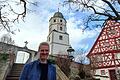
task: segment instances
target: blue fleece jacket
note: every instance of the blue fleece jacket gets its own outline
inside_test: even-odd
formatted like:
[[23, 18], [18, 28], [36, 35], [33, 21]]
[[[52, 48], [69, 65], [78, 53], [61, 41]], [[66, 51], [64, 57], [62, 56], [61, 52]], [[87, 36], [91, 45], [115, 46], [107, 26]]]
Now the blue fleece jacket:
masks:
[[[39, 65], [40, 64], [39, 60], [35, 60], [37, 61], [34, 61], [25, 65], [21, 74], [19, 80], [40, 80], [41, 72]], [[54, 65], [50, 63], [48, 63], [48, 80], [56, 80], [56, 69]]]

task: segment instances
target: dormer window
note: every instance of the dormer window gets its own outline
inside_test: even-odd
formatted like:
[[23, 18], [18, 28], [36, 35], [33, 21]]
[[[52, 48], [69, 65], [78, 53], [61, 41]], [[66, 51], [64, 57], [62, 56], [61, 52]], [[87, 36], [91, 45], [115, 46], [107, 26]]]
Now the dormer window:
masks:
[[54, 22], [56, 22], [56, 19], [54, 19]]

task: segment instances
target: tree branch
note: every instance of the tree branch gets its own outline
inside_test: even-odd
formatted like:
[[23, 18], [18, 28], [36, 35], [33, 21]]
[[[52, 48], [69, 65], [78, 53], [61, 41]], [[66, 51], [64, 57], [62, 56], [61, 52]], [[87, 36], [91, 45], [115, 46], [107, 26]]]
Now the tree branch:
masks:
[[105, 0], [101, 0], [106, 3], [107, 3], [114, 13], [118, 18], [119, 16], [119, 14], [118, 13], [109, 1]]
[[[24, 0], [20, 0], [20, 4], [22, 1], [24, 5], [24, 11], [22, 13], [15, 13], [17, 14], [18, 14], [17, 18], [13, 21], [14, 23], [17, 19], [18, 21], [18, 19], [22, 14], [23, 19], [26, 15], [26, 8], [27, 10], [26, 5], [26, 1]], [[13, 10], [14, 14], [15, 12]]]
[[109, 14], [101, 13], [96, 11], [96, 9], [92, 6], [88, 6], [87, 4], [83, 4], [88, 8], [91, 8], [94, 12], [96, 14], [107, 16], [107, 17], [112, 18], [113, 16]]
[[[2, 6], [0, 9], [0, 23], [9, 33], [10, 29], [10, 28], [8, 24], [9, 20], [10, 19], [4, 20], [3, 19], [7, 18], [3, 16], [2, 18], [2, 12], [1, 14]], [[2, 29], [2, 28], [1, 27], [1, 29]]]

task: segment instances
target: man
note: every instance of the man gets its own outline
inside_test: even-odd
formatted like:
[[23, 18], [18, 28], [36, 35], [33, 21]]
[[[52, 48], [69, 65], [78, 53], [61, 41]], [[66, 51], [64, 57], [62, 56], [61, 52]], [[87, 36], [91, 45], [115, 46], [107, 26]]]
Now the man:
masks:
[[56, 80], [56, 70], [55, 66], [48, 62], [50, 61], [46, 60], [48, 59], [49, 51], [49, 44], [46, 42], [42, 42], [39, 46], [37, 56], [38, 54], [39, 59], [25, 65], [23, 71], [22, 72], [19, 80]]

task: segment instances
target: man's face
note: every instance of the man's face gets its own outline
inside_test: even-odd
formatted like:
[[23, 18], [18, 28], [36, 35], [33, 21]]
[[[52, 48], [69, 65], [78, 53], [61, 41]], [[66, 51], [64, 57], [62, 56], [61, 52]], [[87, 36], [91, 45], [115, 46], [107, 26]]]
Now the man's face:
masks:
[[49, 53], [49, 46], [47, 45], [41, 45], [40, 50], [39, 48], [40, 59], [43, 60], [47, 60]]

